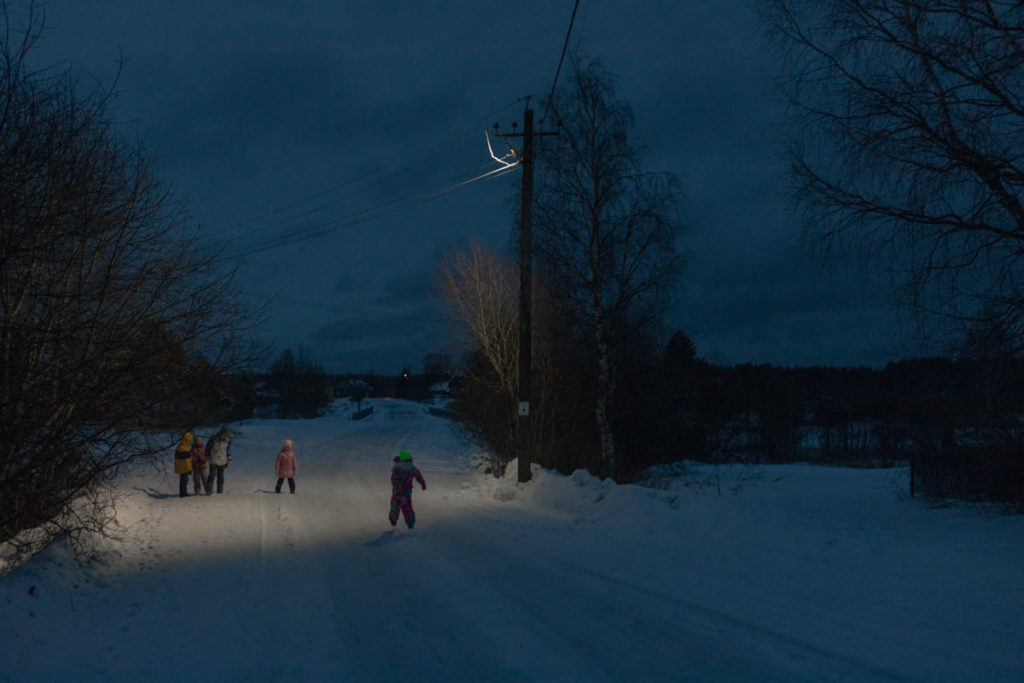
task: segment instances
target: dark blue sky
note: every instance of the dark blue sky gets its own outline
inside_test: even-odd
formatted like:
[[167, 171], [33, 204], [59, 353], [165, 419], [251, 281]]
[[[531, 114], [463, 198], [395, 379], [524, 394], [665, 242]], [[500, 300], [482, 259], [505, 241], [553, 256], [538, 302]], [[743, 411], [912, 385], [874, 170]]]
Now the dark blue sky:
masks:
[[[301, 0], [297, 2], [152, 0], [47, 0], [47, 31], [37, 57], [70, 64], [110, 83], [120, 54], [126, 59], [114, 112], [128, 135], [140, 134], [157, 157], [161, 171], [185, 196], [209, 248], [242, 263], [241, 280], [254, 305], [271, 301], [263, 333], [281, 348], [304, 346], [330, 371], [397, 373], [404, 364], [419, 369], [427, 352], [456, 350], [459, 331], [446, 321], [433, 292], [433, 276], [442, 253], [474, 240], [503, 249], [509, 243], [512, 178], [472, 183], [427, 202], [431, 187], [444, 188], [492, 168], [483, 132], [492, 123], [522, 122], [523, 96], [543, 97], [551, 87], [573, 2], [466, 2]], [[894, 315], [880, 287], [864, 287], [856, 270], [831, 276], [800, 256], [796, 223], [785, 206], [776, 101], [766, 74], [770, 67], [747, 0], [711, 2], [582, 0], [571, 45], [602, 61], [619, 79], [619, 95], [636, 110], [635, 141], [649, 150], [646, 169], [676, 172], [686, 193], [684, 249], [689, 265], [670, 323], [692, 335], [701, 356], [721, 363], [878, 364], [899, 356]], [[290, 245], [267, 245], [276, 236], [289, 236]]]

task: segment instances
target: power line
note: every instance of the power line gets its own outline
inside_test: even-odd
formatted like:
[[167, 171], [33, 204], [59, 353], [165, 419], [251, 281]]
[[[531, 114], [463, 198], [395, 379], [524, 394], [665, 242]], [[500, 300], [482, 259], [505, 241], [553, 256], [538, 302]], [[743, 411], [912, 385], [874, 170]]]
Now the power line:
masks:
[[242, 258], [271, 249], [282, 247], [316, 238], [347, 227], [353, 227], [381, 217], [431, 201], [472, 183], [494, 179], [514, 171], [518, 166], [497, 168], [469, 178], [457, 176], [401, 197], [381, 203], [354, 213], [330, 224], [315, 226], [270, 239], [234, 253], [233, 258]]
[[[319, 212], [359, 195], [381, 184], [417, 167], [425, 165], [430, 161], [432, 157], [426, 157], [420, 160], [407, 165], [390, 174], [379, 178], [330, 201], [259, 227], [242, 233], [233, 233], [229, 236], [232, 241], [243, 240], [279, 227], [292, 223], [297, 220]], [[303, 204], [310, 200], [330, 193], [353, 183], [360, 178], [372, 178], [375, 172], [354, 178], [347, 182], [285, 206], [265, 213], [261, 217], [272, 215]], [[259, 216], [247, 222], [259, 220]]]
[[579, 4], [580, 0], [575, 0], [574, 6], [562, 50], [551, 88], [548, 100], [546, 104], [544, 113], [542, 117], [542, 121], [546, 118], [548, 109], [552, 104], [553, 97], [569, 43]]
[[314, 226], [274, 238], [255, 245], [235, 255], [243, 257], [274, 248], [286, 246], [318, 237], [345, 227], [352, 227], [389, 214], [424, 203], [449, 193], [469, 183], [506, 174], [511, 169], [501, 168], [469, 179], [453, 178], [407, 195], [364, 209], [331, 224]]
[[[230, 239], [243, 239], [276, 227], [287, 224], [295, 220], [317, 212], [368, 190], [413, 169], [436, 161], [439, 153], [449, 148], [456, 135], [451, 135], [419, 158], [385, 175], [381, 175], [388, 169], [396, 166], [399, 162], [393, 161], [370, 173], [360, 174], [315, 193], [268, 210], [230, 225], [227, 230], [232, 231], [261, 221], [266, 218], [276, 215], [352, 185], [362, 180], [371, 180], [366, 184], [338, 198], [292, 216], [276, 220], [271, 223], [245, 232], [232, 234]], [[517, 100], [501, 106], [483, 116], [483, 120], [489, 120], [497, 114], [515, 105]]]
[[[319, 236], [343, 227], [352, 226], [441, 197], [465, 185], [498, 177], [512, 169], [502, 168], [466, 177], [461, 175], [395, 199], [386, 201], [342, 218], [328, 226], [312, 226], [296, 232], [267, 239], [229, 255], [226, 249], [221, 249], [225, 254], [220, 260], [236, 257], [240, 258], [263, 251]], [[396, 163], [390, 163], [371, 173], [350, 178], [321, 191], [298, 200], [290, 202], [234, 224], [232, 229], [252, 224], [302, 205], [363, 180], [369, 180], [365, 184], [332, 200], [240, 233], [228, 235], [228, 246], [273, 229], [291, 224], [300, 219], [317, 213], [367, 191], [418, 167], [437, 161], [438, 153], [451, 146], [453, 135], [422, 157], [386, 175], [379, 175]], [[516, 104], [517, 100], [497, 108], [485, 116], [486, 120]], [[489, 164], [478, 167], [478, 171], [493, 167]]]
[[585, 9], [580, 22], [578, 30], [576, 31], [577, 37], [575, 45], [575, 49], [579, 51], [582, 44], [583, 37], [590, 12], [593, 6], [593, 2], [588, 2], [585, 7]]
[[372, 178], [386, 169], [396, 165], [397, 161], [389, 163], [383, 167], [372, 172], [358, 175], [314, 194], [270, 210], [258, 215], [229, 226], [228, 230], [232, 232], [232, 239], [245, 238], [273, 228], [322, 210], [361, 193], [387, 180], [398, 176], [405, 172], [430, 162], [429, 156], [402, 167], [392, 173], [381, 177], [357, 189], [347, 193], [336, 199], [300, 213], [242, 233], [234, 233], [235, 229], [258, 222], [265, 218], [281, 213], [354, 184], [358, 181]]
[[398, 164], [396, 160], [369, 174], [360, 174], [331, 186], [321, 191], [290, 203], [277, 207], [230, 225], [227, 229], [232, 231], [238, 228], [258, 222], [267, 217], [274, 215], [303, 204], [353, 184], [357, 181], [380, 172], [389, 167]]

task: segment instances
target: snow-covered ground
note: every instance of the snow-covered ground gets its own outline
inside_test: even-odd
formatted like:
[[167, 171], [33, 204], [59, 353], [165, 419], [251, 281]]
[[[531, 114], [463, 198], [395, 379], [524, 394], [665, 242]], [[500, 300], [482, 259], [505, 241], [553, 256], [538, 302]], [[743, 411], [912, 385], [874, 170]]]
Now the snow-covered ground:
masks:
[[[372, 417], [353, 423], [345, 412], [311, 421], [250, 421], [232, 426], [245, 435], [233, 443], [225, 494], [179, 499], [175, 475], [145, 470], [123, 480], [119, 516], [126, 539], [109, 547], [102, 561], [80, 568], [55, 546], [0, 582], [0, 680], [505, 681], [871, 680], [1024, 681], [1024, 517], [996, 515], [963, 505], [937, 509], [899, 495], [899, 471], [788, 466], [698, 472], [705, 485], [684, 485], [695, 472], [664, 481], [664, 489], [618, 486], [580, 472], [568, 477], [537, 469], [528, 485], [496, 480], [473, 470], [474, 448], [421, 406], [396, 400], [375, 400]], [[390, 461], [400, 448], [411, 450], [429, 485], [413, 494], [419, 523], [413, 531], [387, 524]], [[273, 462], [282, 438], [294, 438], [299, 464], [297, 495], [274, 494]], [[709, 475], [721, 474], [721, 495]]]

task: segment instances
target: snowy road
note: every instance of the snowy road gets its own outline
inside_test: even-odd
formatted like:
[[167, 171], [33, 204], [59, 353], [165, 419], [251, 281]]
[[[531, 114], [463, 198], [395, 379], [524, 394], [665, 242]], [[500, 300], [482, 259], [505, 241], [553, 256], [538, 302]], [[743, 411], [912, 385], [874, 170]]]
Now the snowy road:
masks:
[[[149, 473], [126, 480], [119, 517], [131, 529], [116, 555], [100, 570], [84, 571], [68, 586], [69, 567], [41, 561], [10, 578], [21, 586], [34, 580], [46, 595], [7, 598], [8, 607], [22, 616], [0, 628], [0, 636], [15, 647], [4, 656], [0, 680], [134, 680], [258, 680], [435, 681], [816, 680], [969, 680], [972, 672], [984, 672], [986, 680], [1010, 680], [1024, 669], [1015, 627], [1024, 579], [1014, 550], [993, 562], [989, 546], [957, 545], [954, 550], [961, 563], [922, 587], [903, 574], [920, 566], [910, 558], [893, 557], [904, 540], [884, 535], [857, 509], [822, 528], [809, 525], [806, 506], [797, 519], [740, 519], [718, 504], [741, 498], [696, 497], [697, 507], [632, 487], [616, 487], [615, 514], [596, 514], [613, 491], [588, 477], [532, 482], [529, 490], [483, 478], [469, 469], [473, 448], [420, 406], [400, 401], [377, 401], [373, 417], [354, 423], [344, 415], [309, 421], [243, 423], [227, 475], [226, 494], [178, 499], [175, 478]], [[429, 488], [413, 495], [419, 523], [413, 532], [387, 525], [390, 460], [402, 447], [411, 450]], [[937, 599], [930, 591], [968, 571], [983, 571], [992, 592], [972, 591], [965, 599], [984, 601], [982, 616], [960, 615], [957, 591]], [[299, 462], [297, 495], [274, 494], [273, 461], [282, 438], [294, 439]], [[1005, 539], [1022, 529], [1010, 523]]]

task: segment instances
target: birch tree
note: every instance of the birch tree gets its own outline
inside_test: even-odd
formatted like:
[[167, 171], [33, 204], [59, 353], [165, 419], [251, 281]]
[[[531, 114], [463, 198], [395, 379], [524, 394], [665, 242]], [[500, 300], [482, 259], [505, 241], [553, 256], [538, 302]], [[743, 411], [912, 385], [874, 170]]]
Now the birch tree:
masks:
[[573, 57], [569, 82], [555, 93], [549, 108], [559, 120], [559, 135], [546, 138], [538, 156], [533, 224], [538, 265], [552, 285], [561, 324], [582, 344], [594, 378], [593, 412], [600, 443], [600, 466], [607, 474], [616, 470], [615, 405], [621, 361], [631, 341], [659, 326], [682, 265], [675, 246], [680, 229], [677, 211], [681, 195], [674, 174], [643, 171], [641, 151], [632, 140], [633, 113], [629, 105], [617, 98], [614, 78], [597, 62]]
[[516, 440], [516, 406], [518, 387], [518, 273], [505, 257], [472, 243], [467, 249], [450, 253], [445, 256], [439, 271], [440, 291], [452, 317], [462, 325], [467, 337], [467, 345], [483, 361], [484, 371], [470, 369], [470, 381], [481, 388], [492, 406], [482, 412], [479, 426], [482, 434], [495, 449], [494, 471], [499, 474], [504, 470], [504, 463], [513, 457]]

